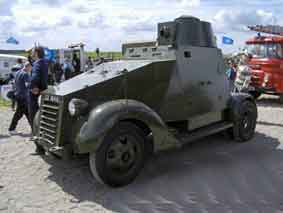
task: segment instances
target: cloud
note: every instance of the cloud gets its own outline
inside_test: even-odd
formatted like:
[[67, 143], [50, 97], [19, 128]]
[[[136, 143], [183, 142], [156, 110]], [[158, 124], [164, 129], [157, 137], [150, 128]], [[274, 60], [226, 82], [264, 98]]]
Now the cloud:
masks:
[[11, 16], [12, 14], [12, 10], [11, 10], [13, 6], [14, 5], [18, 2], [17, 1], [9, 0], [0, 0], [0, 17], [3, 16]]
[[37, 23], [33, 23], [35, 24], [24, 27], [21, 31], [25, 33], [36, 34], [40, 33], [45, 32], [51, 29], [51, 26], [44, 22], [39, 22]]
[[5, 36], [14, 32], [14, 28], [16, 25], [16, 24], [12, 17], [1, 17], [0, 20], [0, 28], [1, 30], [0, 35]]
[[126, 33], [131, 34], [135, 34], [143, 32], [155, 32], [157, 23], [155, 23], [149, 18], [145, 19], [129, 20], [122, 28]]
[[34, 4], [42, 5], [43, 4], [54, 7], [62, 6], [60, 5], [64, 4], [68, 2], [68, 0], [43, 0], [45, 1], [39, 0], [30, 0], [29, 3], [29, 4], [33, 5]]
[[162, 4], [170, 4], [170, 5], [174, 4], [175, 6], [182, 7], [196, 7], [200, 6], [200, 0], [160, 0], [158, 1]]
[[74, 12], [79, 13], [87, 13], [91, 12], [90, 8], [86, 7], [88, 6], [82, 5], [74, 5], [70, 7]]
[[[175, 0], [178, 4], [179, 2], [181, 6], [188, 7], [198, 7], [200, 4], [200, 0]], [[172, 2], [174, 2], [173, 0]]]
[[272, 0], [268, 1], [254, 0], [232, 0], [228, 1], [220, 0], [147, 0], [140, 1], [126, 0], [0, 0], [0, 25], [2, 33], [11, 33], [22, 41], [18, 48], [27, 48], [36, 41], [40, 40], [40, 42], [52, 47], [62, 48], [66, 44], [82, 40], [87, 41], [87, 47], [94, 48], [98, 46], [105, 50], [120, 50], [120, 44], [126, 41], [148, 40], [156, 39], [156, 29], [159, 22], [171, 21], [182, 15], [192, 15], [204, 20], [212, 21], [215, 32], [231, 33], [236, 42], [232, 48], [237, 49], [250, 34], [246, 32], [246, 25], [253, 24], [283, 24], [280, 7], [283, 3], [283, 0]]
[[56, 26], [61, 27], [71, 26], [73, 23], [73, 19], [71, 17], [67, 16], [64, 16], [60, 19], [59, 20], [56, 24]]
[[32, 21], [27, 24], [21, 28], [21, 32], [25, 33], [28, 35], [33, 35], [40, 34], [53, 31], [56, 31], [65, 27], [71, 26], [73, 22], [72, 18], [68, 16], [64, 16], [62, 17], [58, 17], [57, 21], [51, 23], [43, 19], [35, 20]]
[[84, 3], [79, 1], [75, 1], [75, 2], [70, 3], [68, 6], [69, 9], [76, 13], [80, 13], [79, 14], [83, 13], [87, 13], [91, 12], [90, 6], [89, 8], [88, 5]]
[[86, 20], [83, 20], [78, 22], [78, 26], [81, 28], [99, 28], [104, 27], [102, 28], [108, 27], [108, 24], [106, 22], [106, 18], [102, 15], [100, 14], [96, 15], [98, 14], [94, 15], [93, 15]]
[[231, 11], [227, 10], [220, 10], [214, 17], [212, 21], [215, 27], [216, 32], [225, 32], [234, 31], [239, 32], [243, 31], [244, 32], [248, 30], [247, 27], [249, 25], [264, 24], [262, 25], [269, 24], [276, 24], [277, 20], [273, 13], [271, 12], [266, 11], [262, 10], [252, 10], [244, 11], [246, 10], [238, 11], [233, 11], [233, 14]]

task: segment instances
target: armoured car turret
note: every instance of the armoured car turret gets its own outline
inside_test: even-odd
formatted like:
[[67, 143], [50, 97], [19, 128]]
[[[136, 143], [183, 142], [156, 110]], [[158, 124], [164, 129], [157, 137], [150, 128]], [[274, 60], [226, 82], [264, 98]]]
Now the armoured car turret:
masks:
[[246, 94], [231, 94], [225, 74], [225, 69], [221, 51], [216, 46], [214, 37], [210, 23], [202, 21], [195, 17], [183, 16], [171, 22], [162, 23], [158, 24], [158, 37], [156, 42], [124, 44], [123, 49], [124, 59], [99, 65], [93, 69], [57, 86], [51, 87], [42, 94], [40, 110], [36, 117], [35, 127], [38, 138], [36, 144], [42, 152], [47, 151], [64, 157], [66, 153], [79, 154], [89, 154], [90, 169], [96, 179], [102, 183], [115, 187], [129, 184], [136, 178], [147, 159], [153, 153], [172, 148], [181, 147], [185, 144], [202, 137], [222, 131], [228, 131], [238, 143], [250, 140], [254, 135], [257, 116], [257, 109], [254, 99]]

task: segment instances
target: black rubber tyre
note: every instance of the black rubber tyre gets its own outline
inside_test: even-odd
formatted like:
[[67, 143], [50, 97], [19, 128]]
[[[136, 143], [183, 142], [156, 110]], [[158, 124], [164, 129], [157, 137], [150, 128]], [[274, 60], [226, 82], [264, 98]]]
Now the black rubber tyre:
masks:
[[234, 113], [234, 120], [233, 135], [234, 139], [238, 142], [245, 142], [250, 140], [254, 137], [257, 120], [257, 108], [256, 104], [251, 101], [246, 100], [242, 102], [237, 106], [236, 113]]
[[248, 93], [254, 97], [254, 99], [257, 99], [263, 94], [257, 91], [251, 91]]
[[134, 181], [134, 180], [138, 175], [141, 169], [143, 168], [147, 154], [145, 145], [146, 141], [146, 137], [142, 130], [134, 124], [127, 122], [120, 122], [114, 127], [104, 139], [101, 145], [97, 151], [89, 156], [90, 169], [94, 177], [101, 183], [108, 185], [112, 187], [119, 187], [127, 185]]
[[279, 99], [280, 104], [283, 104], [283, 94], [280, 94]]

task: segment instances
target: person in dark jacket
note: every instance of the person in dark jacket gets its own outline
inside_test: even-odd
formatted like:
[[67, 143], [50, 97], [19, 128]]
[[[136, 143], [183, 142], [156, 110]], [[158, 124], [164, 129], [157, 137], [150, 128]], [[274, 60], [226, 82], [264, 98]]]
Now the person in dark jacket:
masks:
[[48, 64], [46, 60], [44, 58], [44, 49], [41, 47], [35, 47], [32, 52], [32, 53], [34, 60], [33, 67], [30, 80], [29, 93], [29, 112], [31, 124], [33, 130], [33, 124], [34, 118], [39, 108], [38, 101], [38, 97], [40, 96], [41, 92], [47, 89], [48, 85]]
[[62, 76], [64, 72], [62, 66], [62, 64], [60, 64], [59, 58], [56, 58], [56, 62], [55, 62], [54, 66], [53, 70], [54, 68], [55, 81], [58, 85], [61, 81]]
[[[5, 84], [11, 84], [13, 88], [13, 92], [15, 89], [15, 76], [18, 71], [23, 69], [24, 65], [23, 61], [20, 57], [18, 60], [17, 58], [17, 63], [12, 67], [11, 72], [10, 72], [8, 77], [5, 81]], [[12, 102], [11, 107], [13, 111], [15, 111], [16, 103], [15, 97], [11, 99]]]
[[74, 68], [69, 58], [67, 58], [64, 63], [64, 74], [65, 80], [67, 80], [71, 78], [73, 73], [74, 73]]
[[77, 55], [78, 54], [74, 54], [73, 57], [72, 64], [74, 68], [75, 72], [75, 75], [78, 75], [80, 72], [80, 67], [81, 69], [80, 65], [81, 66], [80, 64], [80, 60]]
[[28, 95], [28, 91], [29, 77], [30, 77], [29, 73], [31, 72], [32, 68], [31, 64], [28, 62], [26, 62], [23, 69], [18, 71], [15, 76], [15, 100], [17, 101], [17, 105], [16, 110], [12, 119], [9, 129], [10, 134], [14, 134], [19, 120], [25, 115], [30, 124], [30, 119], [28, 111], [28, 98], [27, 100]]

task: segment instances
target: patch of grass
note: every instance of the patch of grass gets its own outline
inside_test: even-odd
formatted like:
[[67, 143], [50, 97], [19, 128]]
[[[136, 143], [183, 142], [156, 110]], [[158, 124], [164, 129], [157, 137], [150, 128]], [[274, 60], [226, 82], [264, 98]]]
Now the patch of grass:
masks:
[[0, 108], [3, 107], [10, 107], [11, 106], [11, 102], [9, 101], [7, 101], [3, 99], [0, 97]]

